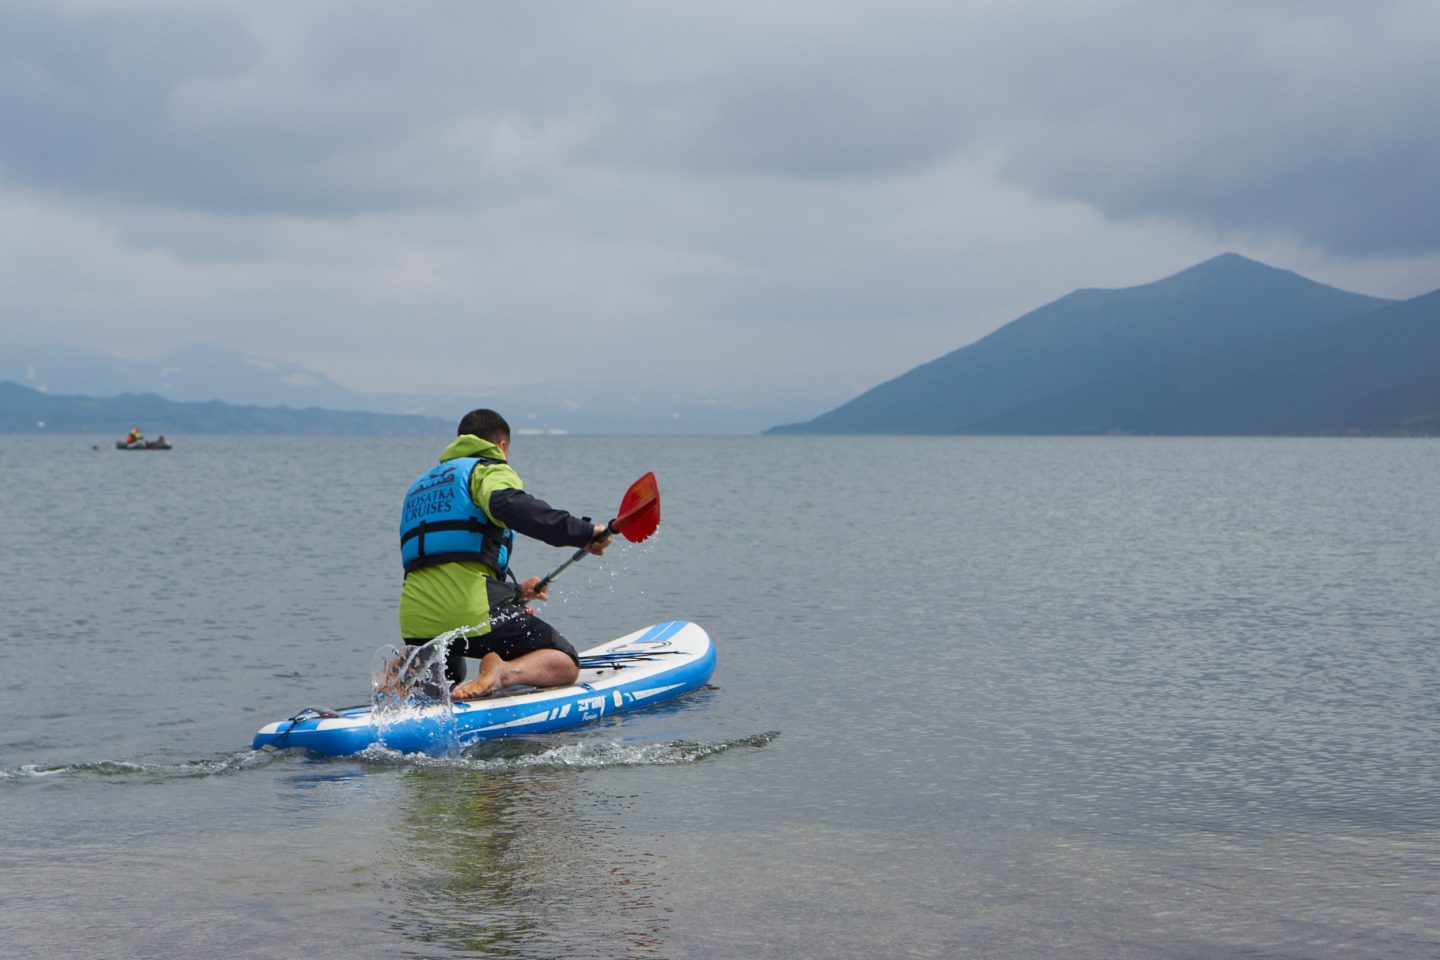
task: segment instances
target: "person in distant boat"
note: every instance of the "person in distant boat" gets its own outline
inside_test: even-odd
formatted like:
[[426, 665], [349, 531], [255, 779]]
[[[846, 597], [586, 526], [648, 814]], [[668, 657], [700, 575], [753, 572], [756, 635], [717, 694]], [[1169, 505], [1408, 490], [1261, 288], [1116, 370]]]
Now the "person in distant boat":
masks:
[[134, 427], [127, 436], [125, 441], [127, 445], [143, 441], [143, 436], [139, 427]]
[[[510, 429], [502, 415], [490, 409], [467, 412], [458, 425], [457, 436], [442, 452], [439, 465], [415, 480], [404, 497], [400, 527], [401, 554], [405, 573], [399, 605], [399, 625], [404, 642], [415, 647], [453, 629], [475, 627], [451, 643], [445, 668], [454, 699], [474, 699], [515, 683], [546, 688], [574, 683], [580, 670], [577, 652], [565, 638], [523, 606], [528, 601], [549, 599], [539, 576], [518, 583], [509, 567], [516, 532], [558, 547], [583, 547], [588, 553], [601, 556], [610, 542], [609, 527], [555, 508], [525, 492], [520, 477], [509, 463]], [[466, 682], [465, 656], [481, 659], [478, 676]]]

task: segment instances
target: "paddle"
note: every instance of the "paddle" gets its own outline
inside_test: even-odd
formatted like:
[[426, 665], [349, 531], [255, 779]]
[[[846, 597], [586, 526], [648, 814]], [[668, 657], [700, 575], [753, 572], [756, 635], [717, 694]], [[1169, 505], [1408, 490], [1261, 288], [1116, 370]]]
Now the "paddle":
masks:
[[[607, 534], [618, 533], [631, 542], [641, 542], [649, 538], [657, 529], [660, 519], [660, 501], [657, 481], [653, 472], [648, 472], [630, 486], [623, 498], [616, 517], [607, 523]], [[552, 580], [571, 565], [585, 556], [588, 551], [582, 547], [568, 560], [541, 580], [535, 590], [537, 594], [545, 589]]]

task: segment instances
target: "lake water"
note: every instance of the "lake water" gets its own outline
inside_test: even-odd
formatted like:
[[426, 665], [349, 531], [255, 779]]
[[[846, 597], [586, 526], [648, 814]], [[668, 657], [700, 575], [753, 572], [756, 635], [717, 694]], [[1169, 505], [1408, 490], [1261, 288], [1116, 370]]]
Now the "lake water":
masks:
[[[175, 437], [171, 453], [117, 453], [108, 437], [8, 437], [0, 450], [0, 957], [489, 958], [1435, 958], [1440, 942], [1440, 441], [1390, 440], [871, 438], [516, 438], [512, 457], [533, 493], [578, 512], [608, 517], [635, 476], [655, 469], [664, 498], [660, 534], [567, 570], [543, 614], [581, 648], [663, 619], [691, 618], [713, 634], [721, 659], [710, 687], [679, 702], [563, 734], [486, 744], [459, 758], [322, 760], [247, 750], [253, 731], [306, 705], [363, 702], [373, 650], [396, 638], [398, 500], [446, 439]], [[548, 572], [567, 553], [526, 541], [516, 559], [521, 575]]]

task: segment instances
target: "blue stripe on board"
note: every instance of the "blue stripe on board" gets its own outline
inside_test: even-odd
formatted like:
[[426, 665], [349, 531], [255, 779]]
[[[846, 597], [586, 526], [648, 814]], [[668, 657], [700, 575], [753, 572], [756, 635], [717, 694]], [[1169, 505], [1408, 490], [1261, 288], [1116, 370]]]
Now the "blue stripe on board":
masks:
[[668, 639], [680, 630], [688, 621], [677, 621], [654, 625], [640, 637], [629, 642], [633, 643], [654, 642]]

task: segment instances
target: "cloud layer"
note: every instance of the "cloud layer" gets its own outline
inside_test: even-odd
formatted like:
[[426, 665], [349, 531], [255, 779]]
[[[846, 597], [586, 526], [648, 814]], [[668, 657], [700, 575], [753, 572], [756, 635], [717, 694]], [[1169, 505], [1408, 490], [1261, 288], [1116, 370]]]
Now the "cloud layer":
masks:
[[521, 4], [461, 2], [0, 3], [0, 254], [0, 321], [11, 335], [45, 324], [74, 341], [138, 351], [203, 339], [305, 362], [363, 389], [413, 389], [422, 377], [456, 390], [497, 356], [488, 376], [510, 382], [560, 379], [643, 355], [652, 375], [827, 379], [865, 386], [956, 346], [1074, 286], [1140, 283], [1227, 248], [1375, 293], [1413, 295], [1440, 283], [1440, 130], [1427, 101], [1440, 76], [1431, 48], [1440, 9], [1423, 2], [1093, 2], [836, 4]]

